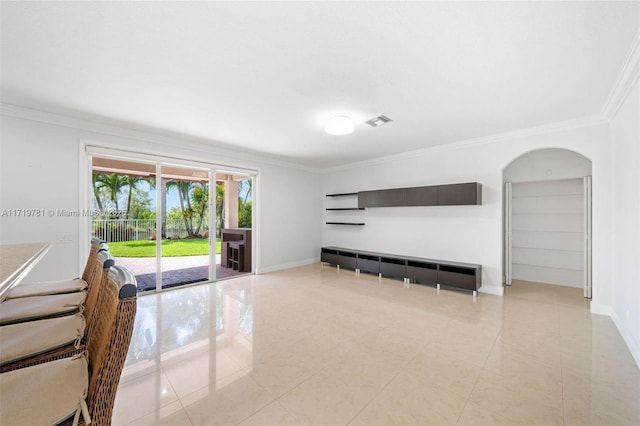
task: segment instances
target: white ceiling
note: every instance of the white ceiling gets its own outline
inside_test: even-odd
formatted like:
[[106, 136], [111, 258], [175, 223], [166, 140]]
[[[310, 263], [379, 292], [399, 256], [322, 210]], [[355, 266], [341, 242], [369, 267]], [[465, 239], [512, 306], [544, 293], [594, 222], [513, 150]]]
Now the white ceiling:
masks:
[[[639, 1], [567, 2], [258, 2], [1, 2], [1, 96], [4, 103], [99, 120], [118, 120], [128, 127], [147, 128], [209, 140], [216, 145], [266, 154], [308, 166], [323, 168], [442, 144], [598, 114], [602, 108], [639, 28]], [[323, 132], [324, 119], [337, 114], [349, 115], [358, 121], [353, 135], [331, 136]], [[382, 113], [395, 121], [377, 129], [366, 126], [363, 122]]]

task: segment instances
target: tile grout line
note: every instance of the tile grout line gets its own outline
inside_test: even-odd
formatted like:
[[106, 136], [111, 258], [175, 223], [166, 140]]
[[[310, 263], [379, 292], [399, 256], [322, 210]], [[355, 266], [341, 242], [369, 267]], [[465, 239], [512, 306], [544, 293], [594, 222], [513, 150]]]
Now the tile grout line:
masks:
[[346, 425], [350, 425], [364, 410], [370, 406], [372, 402], [378, 398], [390, 384], [392, 382], [403, 372], [401, 370], [397, 370], [395, 374], [384, 384], [376, 395], [371, 398], [350, 420], [346, 422]]
[[191, 425], [194, 426], [195, 424], [188, 411], [184, 405], [182, 399], [180, 398], [179, 397], [178, 401]]
[[[564, 368], [564, 363], [562, 354], [562, 350], [563, 340], [561, 334], [559, 343], [560, 361], [560, 373], [561, 395], [561, 403], [562, 405], [561, 410], [562, 422], [563, 426], [566, 423], [565, 418], [565, 396], [564, 385], [565, 387], [563, 370]], [[560, 297], [558, 289], [556, 292], [558, 297], [557, 314], [559, 330], [561, 329], [560, 310]]]
[[488, 353], [484, 361], [482, 368], [480, 369], [480, 373], [475, 381], [473, 386], [471, 390], [465, 400], [465, 403], [456, 421], [456, 425], [459, 423], [462, 416], [468, 405], [470, 398], [474, 391], [477, 385], [480, 380], [481, 375], [484, 370], [490, 356], [496, 346], [496, 344], [502, 332], [502, 325], [500, 329], [496, 335], [492, 344], [491, 348]]

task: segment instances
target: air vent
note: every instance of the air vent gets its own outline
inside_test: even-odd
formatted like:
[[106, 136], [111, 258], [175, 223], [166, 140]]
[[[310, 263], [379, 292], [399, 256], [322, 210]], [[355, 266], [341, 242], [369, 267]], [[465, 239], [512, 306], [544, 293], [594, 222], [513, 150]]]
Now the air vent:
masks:
[[373, 127], [378, 127], [383, 125], [389, 122], [394, 121], [384, 115], [380, 115], [369, 120], [365, 121], [365, 123]]

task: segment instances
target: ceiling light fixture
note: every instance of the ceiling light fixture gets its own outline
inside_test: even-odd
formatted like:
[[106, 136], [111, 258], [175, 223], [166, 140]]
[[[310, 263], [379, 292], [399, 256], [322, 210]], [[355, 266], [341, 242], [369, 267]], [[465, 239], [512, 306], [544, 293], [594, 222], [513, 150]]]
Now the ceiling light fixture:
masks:
[[344, 116], [334, 116], [329, 119], [326, 123], [324, 129], [326, 132], [332, 135], [344, 135], [349, 134], [353, 132], [355, 127], [353, 121], [350, 117]]
[[378, 127], [383, 125], [389, 122], [394, 121], [389, 118], [383, 115], [380, 115], [369, 120], [365, 121], [365, 123], [373, 127]]

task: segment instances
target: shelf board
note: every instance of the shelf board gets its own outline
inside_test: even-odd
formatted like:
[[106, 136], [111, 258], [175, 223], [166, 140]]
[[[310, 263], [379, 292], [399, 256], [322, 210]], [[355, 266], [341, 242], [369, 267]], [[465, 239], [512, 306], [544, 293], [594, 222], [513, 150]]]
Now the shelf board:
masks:
[[353, 207], [349, 208], [326, 208], [327, 211], [350, 211], [361, 210], [365, 210], [365, 208], [362, 208]]
[[340, 193], [330, 194], [326, 194], [327, 197], [334, 197], [351, 196], [355, 196], [359, 194], [356, 192], [352, 192], [350, 193]]
[[366, 223], [361, 223], [343, 222], [326, 222], [327, 225], [341, 225], [360, 226], [364, 226], [365, 224]]

